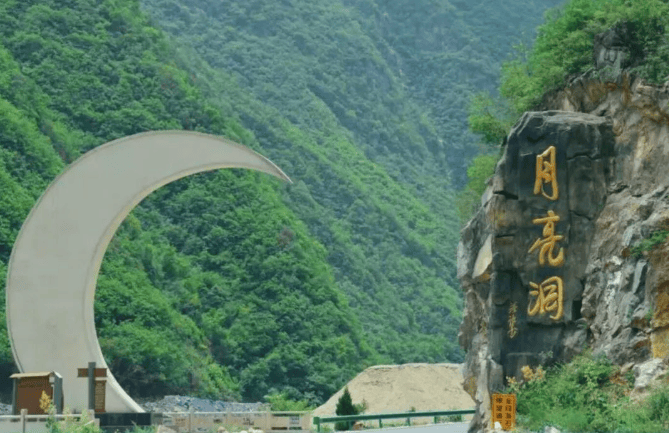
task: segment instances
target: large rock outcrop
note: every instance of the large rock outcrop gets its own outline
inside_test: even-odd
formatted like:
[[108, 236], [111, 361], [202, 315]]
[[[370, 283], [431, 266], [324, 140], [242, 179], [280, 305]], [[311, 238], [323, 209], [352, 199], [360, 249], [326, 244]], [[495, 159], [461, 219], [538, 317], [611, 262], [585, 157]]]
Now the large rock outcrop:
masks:
[[458, 272], [465, 298], [465, 310], [458, 340], [467, 351], [464, 387], [477, 402], [478, 412], [469, 431], [490, 430], [490, 394], [505, 388], [507, 375], [519, 377], [521, 366], [568, 360], [588, 346], [620, 365], [640, 365], [652, 358], [665, 358], [669, 353], [669, 243], [662, 242], [641, 254], [632, 254], [641, 241], [669, 228], [669, 89], [653, 87], [622, 73], [610, 82], [582, 77], [544, 101], [546, 111], [525, 113], [507, 138], [505, 152], [482, 199], [482, 207], [463, 230], [458, 251]]

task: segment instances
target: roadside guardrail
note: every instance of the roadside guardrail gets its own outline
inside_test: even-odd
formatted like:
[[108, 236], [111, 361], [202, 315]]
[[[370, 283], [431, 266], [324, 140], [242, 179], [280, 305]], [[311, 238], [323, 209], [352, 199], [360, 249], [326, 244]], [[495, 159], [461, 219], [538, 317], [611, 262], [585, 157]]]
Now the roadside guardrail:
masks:
[[462, 415], [475, 414], [476, 410], [474, 409], [467, 409], [465, 410], [433, 411], [413, 412], [395, 413], [373, 414], [348, 415], [344, 416], [324, 417], [313, 417], [313, 421], [317, 428], [317, 432], [321, 432], [321, 424], [325, 423], [346, 422], [350, 422], [370, 420], [379, 420], [379, 428], [383, 428], [382, 420], [387, 419], [399, 419], [406, 418], [407, 425], [411, 425], [411, 418], [418, 418], [433, 417], [436, 424], [438, 417], [443, 416]]

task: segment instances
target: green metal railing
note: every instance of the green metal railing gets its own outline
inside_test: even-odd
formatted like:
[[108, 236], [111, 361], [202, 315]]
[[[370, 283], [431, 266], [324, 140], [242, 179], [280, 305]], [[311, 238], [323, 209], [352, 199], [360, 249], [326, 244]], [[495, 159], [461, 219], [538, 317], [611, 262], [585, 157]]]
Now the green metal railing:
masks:
[[383, 427], [382, 419], [395, 419], [406, 418], [407, 425], [411, 425], [411, 418], [426, 417], [434, 417], [434, 422], [437, 423], [440, 416], [464, 415], [473, 414], [476, 412], [473, 408], [466, 410], [434, 411], [415, 412], [377, 414], [355, 415], [328, 417], [314, 417], [313, 422], [317, 427], [317, 431], [321, 432], [321, 423], [350, 422], [369, 420], [379, 420], [379, 428]]

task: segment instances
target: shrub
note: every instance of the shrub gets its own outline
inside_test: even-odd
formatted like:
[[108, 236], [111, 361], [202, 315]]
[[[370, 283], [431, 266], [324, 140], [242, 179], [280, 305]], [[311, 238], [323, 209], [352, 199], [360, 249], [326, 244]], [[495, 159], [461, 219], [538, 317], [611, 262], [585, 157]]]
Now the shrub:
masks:
[[[344, 416], [345, 415], [354, 415], [358, 414], [357, 408], [355, 406], [352, 401], [352, 398], [349, 391], [346, 386], [342, 395], [338, 401], [336, 407], [336, 415]], [[339, 431], [344, 430], [348, 430], [352, 427], [352, 422], [348, 422], [344, 421], [335, 423], [335, 430]]]
[[462, 224], [466, 223], [471, 217], [479, 206], [481, 197], [487, 186], [486, 181], [493, 175], [499, 156], [495, 154], [488, 153], [484, 153], [475, 157], [470, 164], [467, 170], [468, 182], [465, 188], [459, 193], [456, 204], [459, 212], [460, 220]]
[[595, 72], [592, 53], [594, 36], [612, 28], [625, 27], [630, 38], [631, 71], [652, 84], [661, 85], [669, 74], [669, 3], [665, 0], [630, 1], [626, 0], [572, 0], [563, 5], [546, 12], [544, 23], [537, 30], [537, 37], [531, 49], [523, 45], [516, 46], [516, 56], [503, 64], [499, 90], [500, 98], [496, 99], [485, 93], [474, 95], [469, 104], [469, 130], [481, 135], [484, 142], [497, 144], [509, 131], [513, 124], [523, 112], [536, 108], [545, 94], [563, 87], [570, 76], [587, 72], [603, 80], [612, 80], [614, 71], [603, 69]]
[[482, 92], [473, 96], [468, 105], [468, 124], [471, 131], [480, 135], [484, 143], [499, 146], [507, 135], [518, 115], [511, 108], [507, 106], [503, 100], [492, 98], [489, 93]]
[[529, 110], [540, 101], [544, 93], [561, 87], [569, 75], [585, 72], [594, 66], [592, 53], [594, 35], [619, 26], [626, 26], [631, 36], [632, 61], [642, 62], [633, 70], [652, 83], [660, 84], [669, 71], [669, 46], [665, 37], [669, 7], [664, 0], [631, 1], [623, 0], [571, 0], [565, 6], [548, 11], [544, 24], [538, 28], [538, 35], [531, 52], [519, 52], [516, 59], [505, 63], [502, 69], [501, 94], [510, 100], [514, 109], [519, 113]]
[[610, 390], [609, 378], [614, 368], [608, 360], [600, 357], [593, 359], [589, 353], [574, 359], [570, 364], [551, 367], [546, 371], [540, 366], [534, 369], [526, 365], [522, 370], [524, 382], [519, 385], [509, 377], [507, 392], [515, 392], [517, 396], [517, 412], [527, 428], [537, 429], [547, 425], [554, 425], [570, 431], [581, 431], [586, 430], [597, 431], [612, 428], [614, 423], [611, 421]]
[[650, 251], [659, 245], [665, 242], [669, 236], [669, 230], [658, 230], [653, 232], [650, 236], [642, 240], [631, 249], [631, 253], [634, 257], [639, 258], [642, 256], [643, 252]]
[[297, 401], [289, 398], [288, 397], [287, 393], [283, 392], [284, 393], [273, 393], [265, 396], [265, 400], [270, 403], [271, 409], [273, 411], [306, 411], [314, 409], [307, 400], [301, 400]]
[[629, 396], [632, 390], [634, 381], [629, 371], [624, 376], [618, 368], [602, 355], [593, 357], [590, 351], [574, 358], [569, 364], [553, 366], [546, 371], [541, 380], [543, 370], [539, 367], [535, 369], [526, 366], [523, 370], [523, 376], [528, 380], [519, 384], [512, 378], [507, 378], [508, 387], [505, 392], [517, 394], [517, 427], [533, 430], [541, 429], [545, 426], [552, 425], [563, 431], [576, 432], [639, 433], [653, 433], [669, 430], [669, 386], [663, 384], [652, 389], [648, 397], [637, 404]]
[[463, 416], [460, 414], [456, 415], [448, 415], [446, 418], [447, 422], [462, 422], [463, 420]]
[[648, 409], [648, 415], [651, 420], [660, 422], [666, 427], [667, 422], [669, 422], [669, 389], [662, 387], [653, 392], [646, 401]]

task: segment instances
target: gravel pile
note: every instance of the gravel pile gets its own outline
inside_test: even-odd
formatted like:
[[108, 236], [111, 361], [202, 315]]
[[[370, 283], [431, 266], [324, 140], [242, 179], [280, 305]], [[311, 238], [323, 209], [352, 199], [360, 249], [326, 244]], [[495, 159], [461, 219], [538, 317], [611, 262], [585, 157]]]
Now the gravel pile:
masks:
[[269, 410], [269, 405], [265, 403], [243, 403], [219, 401], [186, 396], [179, 396], [171, 395], [157, 401], [148, 401], [136, 400], [139, 405], [147, 412], [188, 412], [191, 406], [195, 412], [252, 412]]
[[0, 415], [11, 415], [12, 413], [12, 406], [13, 405], [9, 404], [0, 403]]
[[[252, 412], [269, 410], [269, 405], [265, 403], [242, 403], [219, 401], [198, 398], [186, 396], [172, 396], [166, 396], [160, 400], [148, 400], [136, 399], [136, 401], [146, 412], [188, 412], [190, 407], [193, 407], [194, 411], [199, 412]], [[11, 415], [12, 409], [11, 404], [0, 403], [0, 415]]]

